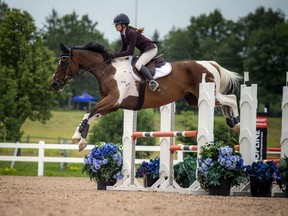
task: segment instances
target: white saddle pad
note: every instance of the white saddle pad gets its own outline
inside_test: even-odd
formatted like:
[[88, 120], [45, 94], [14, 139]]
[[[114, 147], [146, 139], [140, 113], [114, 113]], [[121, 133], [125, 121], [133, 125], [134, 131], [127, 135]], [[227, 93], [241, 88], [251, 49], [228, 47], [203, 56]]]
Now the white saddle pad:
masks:
[[[158, 79], [159, 78], [164, 77], [171, 73], [172, 69], [171, 63], [167, 62], [163, 66], [159, 68], [155, 68], [155, 72], [154, 79]], [[135, 74], [131, 64], [132, 59], [132, 56], [129, 56], [130, 65], [131, 65], [131, 69], [134, 79], [138, 81], [141, 81], [141, 77], [140, 77], [136, 74]]]

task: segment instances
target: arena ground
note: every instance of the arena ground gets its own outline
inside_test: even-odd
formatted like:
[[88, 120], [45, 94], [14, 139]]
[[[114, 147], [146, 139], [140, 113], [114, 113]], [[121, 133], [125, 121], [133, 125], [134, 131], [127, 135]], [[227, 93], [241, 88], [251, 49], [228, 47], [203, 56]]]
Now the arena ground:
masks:
[[178, 216], [193, 215], [202, 216], [206, 215], [237, 216], [288, 216], [288, 198], [260, 198], [244, 196], [231, 196], [227, 197], [203, 195], [191, 195], [176, 193], [152, 192], [103, 191], [96, 190], [96, 183], [92, 182], [87, 178], [42, 177], [24, 177], [0, 176], [0, 215], [3, 216], [27, 216], [41, 215], [46, 216], [71, 216], [75, 215], [80, 216], [92, 215], [111, 216], [159, 216]]

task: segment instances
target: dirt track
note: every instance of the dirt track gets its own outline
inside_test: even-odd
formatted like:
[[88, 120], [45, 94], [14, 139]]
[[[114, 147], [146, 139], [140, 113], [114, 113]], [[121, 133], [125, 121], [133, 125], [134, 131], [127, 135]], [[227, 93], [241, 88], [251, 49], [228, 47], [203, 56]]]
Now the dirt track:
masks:
[[103, 191], [96, 190], [96, 185], [87, 178], [38, 177], [22, 177], [0, 176], [0, 216], [12, 216], [23, 215], [27, 216], [42, 215], [80, 216], [91, 215], [95, 216], [99, 215], [128, 216], [146, 215], [153, 216], [163, 215], [164, 216], [177, 215], [181, 216], [190, 215], [195, 215], [200, 216], [207, 215], [236, 216], [234, 215], [249, 216], [288, 216], [288, 198], [268, 198], [242, 197], [231, 196], [229, 197], [199, 195], [199, 196], [176, 193], [150, 192]]

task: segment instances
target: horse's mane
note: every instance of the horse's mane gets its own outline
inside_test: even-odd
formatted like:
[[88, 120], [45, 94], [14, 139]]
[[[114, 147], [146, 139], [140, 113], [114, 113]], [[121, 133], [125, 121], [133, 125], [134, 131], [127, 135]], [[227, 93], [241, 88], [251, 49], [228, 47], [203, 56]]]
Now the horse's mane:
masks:
[[90, 41], [92, 42], [89, 42], [82, 46], [75, 46], [74, 49], [88, 50], [91, 51], [96, 52], [102, 54], [103, 57], [105, 61], [109, 59], [110, 59], [111, 55], [112, 54], [108, 51], [109, 50], [105, 48], [104, 45], [100, 44], [101, 43]]

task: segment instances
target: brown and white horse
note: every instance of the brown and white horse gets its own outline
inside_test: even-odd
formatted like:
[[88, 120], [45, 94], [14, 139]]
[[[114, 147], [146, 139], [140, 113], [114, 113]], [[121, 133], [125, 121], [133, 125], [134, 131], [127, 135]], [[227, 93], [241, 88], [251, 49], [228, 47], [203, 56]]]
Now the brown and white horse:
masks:
[[154, 92], [150, 91], [149, 86], [138, 81], [133, 77], [130, 64], [129, 58], [117, 58], [111, 60], [110, 55], [104, 47], [100, 44], [91, 42], [81, 47], [66, 48], [61, 42], [60, 47], [62, 51], [56, 71], [53, 76], [51, 85], [55, 91], [61, 90], [70, 79], [79, 74], [79, 70], [83, 69], [93, 74], [98, 81], [102, 98], [100, 102], [87, 111], [72, 138], [72, 142], [79, 142], [79, 151], [83, 150], [87, 144], [86, 138], [89, 128], [93, 120], [116, 110], [121, 109], [137, 110], [147, 108], [155, 108], [175, 101], [184, 97], [190, 106], [197, 107], [198, 103], [199, 89], [199, 85], [202, 80], [202, 74], [206, 72], [206, 82], [215, 82], [216, 85], [215, 94], [216, 107], [220, 109], [227, 120], [228, 126], [237, 132], [239, 129], [239, 118], [237, 101], [236, 97], [233, 93], [242, 77], [238, 74], [227, 70], [213, 61], [195, 61], [191, 60], [181, 61], [171, 63], [172, 69], [170, 74], [157, 80], [160, 86], [160, 90]]

